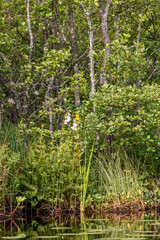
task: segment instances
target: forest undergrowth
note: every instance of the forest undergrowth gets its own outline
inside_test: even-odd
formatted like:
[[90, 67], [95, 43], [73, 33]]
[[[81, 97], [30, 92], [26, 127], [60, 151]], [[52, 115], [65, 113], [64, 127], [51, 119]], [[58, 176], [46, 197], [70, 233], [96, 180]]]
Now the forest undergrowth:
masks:
[[[99, 149], [100, 144], [95, 141], [90, 144], [87, 141], [87, 134], [82, 134], [78, 129], [74, 130], [69, 135], [68, 127], [64, 127], [55, 138], [51, 138], [45, 130], [43, 125], [39, 128], [34, 128], [26, 133], [23, 128], [21, 124], [17, 127], [9, 123], [5, 123], [0, 133], [1, 137], [0, 154], [1, 167], [0, 170], [0, 198], [1, 208], [13, 205], [13, 210], [15, 208], [22, 209], [27, 203], [33, 207], [38, 208], [46, 204], [61, 209], [71, 209], [76, 212], [77, 207], [83, 212], [87, 211], [100, 212], [123, 208], [126, 204], [133, 205], [141, 210], [150, 207], [156, 207], [160, 196], [159, 183], [155, 167], [151, 165], [148, 168], [146, 160], [138, 159], [133, 149], [126, 151], [124, 147], [115, 147], [108, 152], [108, 146], [104, 151], [104, 144], [102, 150]], [[75, 118], [74, 123], [79, 124], [79, 113]], [[126, 211], [131, 211], [129, 206]], [[26, 135], [27, 133], [27, 143], [26, 140]]]

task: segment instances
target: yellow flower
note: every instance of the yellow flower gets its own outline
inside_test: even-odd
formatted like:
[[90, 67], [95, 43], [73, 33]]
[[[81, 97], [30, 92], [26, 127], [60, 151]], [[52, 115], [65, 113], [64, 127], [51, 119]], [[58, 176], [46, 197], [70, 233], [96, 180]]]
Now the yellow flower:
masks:
[[76, 115], [75, 119], [78, 120], [80, 120], [79, 114], [76, 114]]
[[75, 119], [77, 123], [80, 123], [80, 118], [79, 114], [76, 114], [76, 115]]

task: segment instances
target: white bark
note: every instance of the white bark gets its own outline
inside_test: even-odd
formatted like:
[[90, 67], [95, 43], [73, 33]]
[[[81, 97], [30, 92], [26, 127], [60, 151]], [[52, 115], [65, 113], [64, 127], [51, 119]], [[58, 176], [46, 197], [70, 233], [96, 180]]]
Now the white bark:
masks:
[[2, 111], [3, 105], [1, 103], [0, 108], [0, 131], [2, 127]]
[[[143, 21], [139, 20], [138, 29], [137, 39], [136, 52], [138, 52], [139, 48], [140, 39], [141, 37], [141, 32], [142, 22]], [[141, 84], [141, 78], [139, 78], [136, 83], [136, 87], [139, 88], [140, 88]], [[142, 15], [143, 12], [143, 7], [141, 13]]]
[[137, 40], [136, 51], [138, 51], [140, 41], [141, 35], [141, 29], [142, 23], [143, 22], [139, 21], [138, 30]]
[[30, 50], [29, 61], [31, 62], [32, 51], [33, 49], [33, 35], [31, 26], [30, 13], [30, 4], [29, 0], [26, 0], [27, 8], [27, 16], [28, 28], [30, 39]]
[[91, 88], [90, 97], [92, 97], [95, 93], [95, 80], [94, 73], [95, 75], [94, 70], [94, 59], [93, 55], [94, 49], [94, 37], [92, 24], [90, 16], [90, 11], [87, 11], [83, 5], [82, 6], [86, 16], [87, 22], [89, 26], [89, 39], [90, 43], [89, 48], [89, 53], [90, 65], [89, 63], [90, 69], [90, 74], [91, 84]]
[[[115, 17], [115, 37], [118, 41], [119, 39], [119, 34], [120, 32], [118, 24], [118, 13], [117, 15], [118, 8], [118, 4], [114, 4], [115, 12], [116, 10]], [[121, 65], [117, 64], [117, 73], [120, 69], [120, 66]]]
[[69, 24], [70, 30], [72, 40], [73, 50], [73, 60], [74, 68], [74, 72], [76, 75], [76, 81], [77, 85], [76, 83], [75, 94], [75, 104], [76, 106], [80, 106], [80, 98], [79, 85], [78, 87], [79, 83], [79, 80], [78, 75], [79, 71], [78, 64], [78, 50], [76, 36], [75, 30], [73, 17], [73, 13], [72, 4], [70, 4], [68, 8], [69, 8], [69, 22], [68, 20]]
[[53, 83], [56, 77], [56, 75], [58, 71], [58, 69], [55, 73], [55, 75], [50, 78], [49, 81], [49, 82], [45, 96], [45, 106], [47, 113], [48, 111], [49, 123], [49, 127], [51, 135], [52, 138], [53, 136], [53, 118], [52, 109], [53, 99], [50, 97], [52, 90]]
[[[27, 16], [28, 28], [30, 40], [30, 47], [29, 62], [31, 64], [32, 53], [33, 49], [33, 35], [31, 27], [30, 12], [30, 4], [29, 0], [26, 0], [27, 12]], [[23, 105], [23, 112], [22, 114], [24, 118], [26, 118], [28, 110], [28, 92], [29, 90], [27, 86], [26, 87], [24, 90]]]
[[101, 22], [101, 26], [102, 40], [104, 45], [105, 51], [105, 55], [103, 59], [103, 70], [100, 74], [100, 82], [101, 86], [105, 83], [107, 83], [107, 79], [105, 75], [105, 67], [107, 63], [107, 59], [110, 55], [110, 38], [108, 32], [108, 17], [110, 6], [112, 2], [112, 0], [108, 0], [106, 4], [106, 7], [104, 8], [102, 0], [100, 0], [98, 1], [99, 5], [99, 11]]

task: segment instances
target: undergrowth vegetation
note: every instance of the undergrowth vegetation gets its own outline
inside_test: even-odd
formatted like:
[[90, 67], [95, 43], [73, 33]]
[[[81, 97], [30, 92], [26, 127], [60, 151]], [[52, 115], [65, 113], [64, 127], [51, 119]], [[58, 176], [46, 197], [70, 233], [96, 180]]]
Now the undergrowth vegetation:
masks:
[[160, 195], [158, 184], [159, 149], [159, 109], [160, 89], [156, 86], [146, 86], [139, 89], [135, 87], [129, 87], [121, 88], [108, 85], [104, 85], [102, 92], [96, 94], [90, 101], [86, 101], [77, 113], [69, 111], [64, 114], [63, 126], [59, 130], [55, 130], [52, 135], [48, 127], [47, 122], [43, 123], [39, 120], [39, 124], [20, 122], [18, 127], [4, 121], [3, 127], [0, 131], [0, 163], [0, 200], [3, 205], [6, 197], [18, 204], [23, 201], [27, 202], [34, 206], [45, 203], [62, 206], [66, 204], [74, 209], [79, 204], [83, 212], [86, 207], [90, 208], [102, 206], [106, 207], [109, 203], [126, 201], [129, 202], [136, 201], [142, 204], [155, 204]]
[[[87, 208], [94, 208], [98, 210], [101, 206], [105, 207], [114, 202], [127, 202], [136, 201], [142, 204], [154, 204], [160, 195], [156, 182], [148, 175], [146, 163], [136, 158], [136, 154], [132, 150], [132, 154], [126, 151], [124, 147], [120, 146], [116, 148], [110, 148], [110, 152], [108, 152], [108, 144], [106, 144], [106, 150], [104, 150], [104, 142], [98, 142], [90, 138], [87, 130], [82, 128], [83, 123], [80, 123], [80, 115], [76, 114], [73, 122], [66, 126], [65, 124], [61, 131], [57, 131], [54, 137], [51, 137], [42, 124], [39, 128], [31, 128], [26, 131], [21, 123], [18, 128], [11, 124], [5, 124], [0, 132], [1, 136], [0, 157], [1, 164], [0, 173], [0, 198], [1, 204], [4, 204], [6, 197], [19, 205], [21, 202], [28, 203], [35, 207], [43, 203], [48, 203], [57, 206], [62, 206], [66, 205], [75, 208], [79, 202], [82, 212]], [[26, 140], [26, 133], [27, 135], [27, 143]], [[148, 188], [149, 184], [152, 187]]]

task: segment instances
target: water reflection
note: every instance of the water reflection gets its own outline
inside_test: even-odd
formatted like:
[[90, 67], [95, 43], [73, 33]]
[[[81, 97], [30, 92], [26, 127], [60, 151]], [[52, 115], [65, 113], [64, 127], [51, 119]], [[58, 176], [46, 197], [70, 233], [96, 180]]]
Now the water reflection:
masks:
[[0, 238], [3, 239], [34, 239], [52, 239], [69, 240], [73, 239], [78, 240], [91, 240], [124, 239], [160, 239], [160, 217], [153, 213], [147, 214], [141, 213], [138, 215], [134, 215], [130, 216], [110, 215], [96, 217], [91, 215], [90, 218], [84, 218], [83, 224], [80, 220], [80, 216], [68, 215], [60, 215], [53, 219], [41, 218], [36, 217], [31, 220], [26, 218], [5, 220], [0, 222]]

